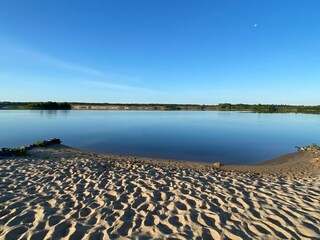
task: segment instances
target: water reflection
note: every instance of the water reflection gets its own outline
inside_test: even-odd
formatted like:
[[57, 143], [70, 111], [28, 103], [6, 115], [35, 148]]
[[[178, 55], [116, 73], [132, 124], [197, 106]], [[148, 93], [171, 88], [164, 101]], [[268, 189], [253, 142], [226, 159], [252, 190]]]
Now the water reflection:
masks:
[[294, 146], [299, 145], [307, 145], [313, 143], [320, 143], [320, 115], [290, 114], [263, 114], [238, 112], [176, 111], [115, 111], [59, 110], [27, 111], [1, 110], [0, 115], [0, 147], [11, 147], [30, 144], [35, 141], [55, 137], [61, 138], [64, 144], [93, 151], [109, 153], [175, 159], [182, 159], [198, 161], [221, 161], [225, 163], [251, 163], [272, 158], [285, 153], [295, 151]]
[[32, 113], [36, 111], [39, 111], [40, 113], [40, 115], [44, 116], [48, 116], [48, 117], [57, 115], [58, 114], [64, 116], [62, 115], [67, 116], [70, 112], [72, 110], [30, 110], [30, 113]]

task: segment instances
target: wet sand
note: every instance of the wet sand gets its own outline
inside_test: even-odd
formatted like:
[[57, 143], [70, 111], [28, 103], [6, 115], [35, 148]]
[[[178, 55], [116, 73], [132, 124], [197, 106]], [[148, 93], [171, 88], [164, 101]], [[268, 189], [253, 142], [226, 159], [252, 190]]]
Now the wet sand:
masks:
[[0, 239], [183, 239], [320, 239], [320, 165], [319, 156], [309, 152], [293, 153], [273, 160], [250, 166], [224, 166], [217, 169], [211, 164], [180, 162], [91, 153], [77, 150], [60, 145], [45, 148], [37, 148], [29, 151], [30, 157], [12, 157], [0, 159]]

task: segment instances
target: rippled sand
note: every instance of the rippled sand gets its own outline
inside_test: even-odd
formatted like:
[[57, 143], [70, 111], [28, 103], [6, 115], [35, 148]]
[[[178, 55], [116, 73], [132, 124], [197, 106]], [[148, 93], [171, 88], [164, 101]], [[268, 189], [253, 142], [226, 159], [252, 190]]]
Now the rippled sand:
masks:
[[245, 172], [241, 173], [214, 169], [207, 165], [185, 166], [179, 164], [112, 156], [87, 153], [61, 147], [42, 150], [35, 150], [30, 157], [0, 159], [0, 239], [169, 239], [261, 239], [320, 239], [320, 176], [306, 176], [298, 178], [261, 175]]

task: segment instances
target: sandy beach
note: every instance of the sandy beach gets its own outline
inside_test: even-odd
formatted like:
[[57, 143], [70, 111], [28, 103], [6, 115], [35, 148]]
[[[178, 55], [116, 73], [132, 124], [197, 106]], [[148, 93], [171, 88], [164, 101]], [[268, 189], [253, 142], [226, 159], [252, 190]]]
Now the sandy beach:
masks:
[[29, 151], [29, 156], [0, 158], [0, 239], [155, 239], [320, 239], [320, 165], [319, 156], [309, 152], [302, 152], [286, 155], [273, 160], [252, 166], [224, 166], [217, 168], [211, 164], [171, 161], [92, 153], [73, 149], [59, 144], [45, 148], [36, 148]]

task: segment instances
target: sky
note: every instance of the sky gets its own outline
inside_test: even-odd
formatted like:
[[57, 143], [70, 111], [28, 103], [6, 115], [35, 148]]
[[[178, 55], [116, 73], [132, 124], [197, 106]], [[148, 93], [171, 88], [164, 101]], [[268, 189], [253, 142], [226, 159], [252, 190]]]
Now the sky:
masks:
[[0, 101], [62, 101], [128, 103], [191, 103], [196, 104], [247, 103], [320, 105], [320, 0], [314, 0], [223, 0], [107, 0], [67, 0], [9, 0], [0, 2]]

